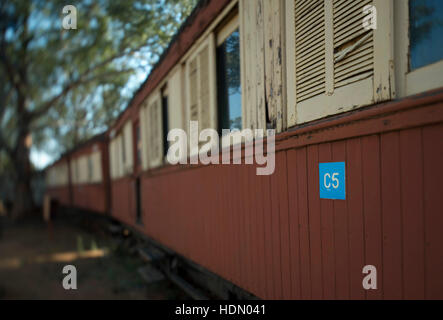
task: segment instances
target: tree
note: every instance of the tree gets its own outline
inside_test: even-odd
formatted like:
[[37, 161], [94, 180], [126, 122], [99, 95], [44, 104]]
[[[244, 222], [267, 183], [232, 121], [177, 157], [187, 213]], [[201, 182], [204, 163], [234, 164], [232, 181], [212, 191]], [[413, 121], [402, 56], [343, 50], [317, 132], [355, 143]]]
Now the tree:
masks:
[[[62, 29], [63, 11], [66, 2], [61, 0], [49, 1], [14, 0], [0, 3], [0, 80], [2, 84], [0, 91], [0, 151], [7, 155], [12, 165], [16, 182], [13, 216], [18, 217], [33, 209], [30, 183], [32, 171], [30, 159], [30, 148], [33, 140], [41, 144], [50, 133], [69, 147], [83, 139], [99, 128], [105, 128], [121, 109], [129, 95], [123, 96], [122, 90], [137, 67], [149, 68], [169, 42], [177, 28], [193, 7], [195, 0], [146, 0], [96, 1], [80, 0], [75, 3], [77, 11], [77, 29]], [[72, 137], [71, 141], [62, 141], [67, 137]]]

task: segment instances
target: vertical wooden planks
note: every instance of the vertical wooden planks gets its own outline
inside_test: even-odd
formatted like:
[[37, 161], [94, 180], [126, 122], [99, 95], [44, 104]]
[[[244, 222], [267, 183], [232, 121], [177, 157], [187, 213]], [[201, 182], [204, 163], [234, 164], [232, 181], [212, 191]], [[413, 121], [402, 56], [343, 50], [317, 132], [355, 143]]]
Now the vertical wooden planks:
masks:
[[264, 2], [268, 2], [265, 0], [257, 0], [253, 2], [256, 3], [256, 15], [255, 34], [254, 41], [256, 41], [256, 100], [256, 122], [251, 127], [261, 129], [266, 129], [266, 125], [265, 84], [265, 67], [266, 59], [265, 61], [264, 40], [264, 15], [266, 14], [264, 6]]
[[291, 299], [291, 261], [290, 256], [289, 219], [288, 196], [287, 167], [287, 155], [286, 150], [278, 153], [276, 165], [277, 170], [273, 173], [277, 175], [278, 182], [279, 204], [280, 234], [281, 258], [282, 295], [283, 299]]
[[272, 219], [271, 186], [271, 176], [263, 176], [264, 183], [263, 184], [263, 197], [262, 197], [264, 213], [264, 225], [265, 253], [266, 268], [265, 266], [266, 276], [266, 288], [267, 292], [264, 298], [266, 299], [270, 299], [274, 297], [274, 282], [273, 278], [274, 270], [273, 258], [272, 233]]
[[405, 130], [400, 132], [401, 181], [402, 195], [401, 201], [403, 225], [403, 236], [404, 296], [405, 299], [422, 299], [425, 297], [424, 278], [424, 236], [423, 209], [423, 172], [422, 145], [421, 128]]
[[298, 205], [297, 209], [299, 213], [300, 244], [300, 275], [301, 279], [300, 284], [301, 288], [301, 299], [310, 299], [312, 296], [311, 254], [310, 237], [309, 202], [308, 193], [308, 180], [307, 157], [307, 147], [297, 149], [296, 153], [297, 169], [297, 191]]
[[362, 285], [362, 269], [365, 264], [365, 247], [364, 228], [363, 205], [363, 189], [362, 166], [362, 144], [360, 138], [346, 140], [346, 147], [347, 165], [346, 169], [347, 181], [347, 193], [349, 232], [349, 261], [350, 283], [350, 299], [364, 299], [366, 295]]
[[[349, 290], [350, 285], [349, 272], [349, 240], [348, 217], [348, 205], [347, 201], [339, 200], [334, 202], [334, 235], [335, 267], [335, 298], [340, 299], [349, 299], [350, 295]], [[344, 161], [348, 165], [346, 154], [346, 141], [332, 142], [332, 162], [340, 162]], [[348, 188], [347, 193], [350, 192]]]
[[310, 145], [307, 149], [308, 192], [309, 220], [310, 253], [311, 261], [310, 268], [311, 266], [311, 277], [312, 299], [322, 299], [323, 297], [322, 253], [321, 226], [321, 211], [319, 199], [318, 184], [319, 180], [318, 169], [318, 145]]
[[402, 299], [402, 238], [401, 185], [400, 166], [401, 160], [400, 153], [399, 132], [392, 132], [381, 135], [381, 181], [383, 236], [383, 269], [379, 279], [384, 292], [384, 299]]
[[265, 211], [262, 200], [264, 195], [264, 184], [266, 181], [263, 176], [256, 176], [256, 199], [257, 207], [257, 236], [258, 258], [258, 262], [259, 276], [258, 280], [259, 282], [260, 288], [259, 292], [261, 297], [265, 297], [267, 291], [266, 270], [265, 237], [264, 235], [265, 231]]
[[[321, 224], [321, 240], [322, 258], [323, 294], [323, 299], [335, 299], [335, 270], [334, 226], [334, 203], [340, 200], [319, 199], [320, 204]], [[331, 143], [326, 143], [318, 145], [318, 150], [319, 162], [331, 162], [332, 158], [331, 147]], [[317, 188], [318, 190], [319, 181], [317, 178]], [[319, 170], [317, 165], [317, 171]]]
[[278, 133], [282, 131], [286, 125], [283, 96], [282, 48], [283, 44], [282, 35], [283, 1], [277, 1], [257, 0], [255, 1], [240, 1], [240, 7], [241, 35], [243, 51], [241, 56], [245, 63], [242, 69], [243, 89], [243, 95], [242, 102], [244, 107], [243, 120], [244, 127], [251, 128], [266, 128], [266, 111]]
[[[236, 188], [235, 193], [235, 200], [236, 206], [234, 219], [235, 227], [235, 249], [234, 253], [236, 258], [236, 277], [237, 285], [241, 280], [241, 256], [242, 252], [241, 250], [242, 232], [241, 228], [242, 210], [243, 200], [239, 191]], [[240, 186], [241, 176], [241, 168], [237, 165], [233, 165], [234, 177], [234, 182], [236, 186]]]
[[300, 250], [299, 214], [300, 216], [298, 194], [299, 190], [297, 169], [298, 171], [297, 156], [297, 151], [294, 149], [287, 151], [287, 166], [288, 188], [288, 196], [289, 206], [288, 210], [289, 216], [289, 239], [290, 259], [291, 287], [291, 299], [301, 299], [301, 291]]
[[278, 0], [274, 1], [264, 1], [264, 47], [265, 83], [265, 97], [267, 104], [269, 119], [278, 133], [283, 131], [286, 126], [285, 114], [283, 99], [283, 79], [282, 58], [283, 46], [282, 31], [283, 29], [281, 25], [284, 17], [284, 6], [282, 1]]
[[442, 233], [443, 219], [442, 212], [443, 204], [442, 189], [441, 184], [443, 180], [443, 168], [442, 164], [443, 154], [443, 124], [423, 128], [422, 132], [423, 150], [423, 169], [424, 173], [423, 177], [424, 181], [423, 195], [424, 203], [425, 239], [425, 285], [426, 291], [424, 296], [428, 299], [441, 299], [443, 296], [443, 253], [441, 247], [443, 243], [443, 231]]
[[[272, 239], [272, 253], [273, 265], [274, 299], [282, 299], [283, 291], [282, 286], [281, 251], [280, 226], [280, 206], [278, 190], [278, 171], [282, 169], [276, 166], [276, 171], [270, 176], [271, 182], [271, 211], [272, 231], [271, 235]], [[281, 153], [276, 153], [276, 163], [279, 163], [281, 155]]]
[[[378, 134], [361, 138], [362, 142], [362, 156], [363, 192], [364, 223], [365, 227], [365, 243], [366, 265], [372, 265], [376, 267], [378, 272], [378, 279], [382, 279], [381, 274], [383, 272], [382, 255], [382, 236], [381, 213], [380, 178], [380, 147]], [[367, 290], [367, 299], [382, 299], [382, 289], [380, 285], [380, 281], [378, 281], [376, 290]]]

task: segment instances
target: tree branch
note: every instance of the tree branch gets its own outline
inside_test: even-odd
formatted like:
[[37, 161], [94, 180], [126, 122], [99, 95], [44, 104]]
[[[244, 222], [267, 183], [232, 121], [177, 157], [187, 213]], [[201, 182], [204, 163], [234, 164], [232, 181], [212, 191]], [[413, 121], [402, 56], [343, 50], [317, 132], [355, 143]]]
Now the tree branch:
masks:
[[2, 131], [0, 129], [0, 150], [5, 150], [7, 154], [11, 157], [13, 156], [13, 149], [8, 145], [4, 139]]
[[63, 97], [73, 89], [79, 86], [98, 79], [133, 71], [130, 69], [123, 69], [125, 70], [114, 71], [96, 75], [85, 79], [84, 76], [86, 75], [81, 76], [76, 80], [71, 82], [58, 94], [45, 103], [40, 107], [36, 109], [36, 111], [30, 113], [30, 119], [34, 119], [39, 117], [45, 114], [52, 107]]

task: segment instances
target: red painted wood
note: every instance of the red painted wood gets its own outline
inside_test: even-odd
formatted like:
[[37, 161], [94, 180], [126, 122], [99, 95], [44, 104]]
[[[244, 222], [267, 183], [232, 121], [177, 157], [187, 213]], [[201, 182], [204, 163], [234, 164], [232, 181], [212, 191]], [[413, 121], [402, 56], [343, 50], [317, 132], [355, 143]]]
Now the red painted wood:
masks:
[[300, 242], [299, 219], [299, 202], [298, 195], [297, 154], [296, 150], [290, 150], [287, 152], [288, 188], [288, 198], [289, 204], [288, 208], [289, 212], [289, 238], [290, 260], [291, 289], [291, 293], [290, 297], [293, 299], [301, 299], [300, 258]]
[[[275, 171], [274, 174], [270, 176], [271, 182], [271, 206], [272, 210], [269, 214], [271, 215], [272, 233], [271, 231], [272, 245], [272, 256], [273, 272], [274, 292], [273, 299], [282, 299], [283, 295], [282, 282], [281, 253], [280, 225], [280, 207], [278, 189], [278, 175]], [[277, 153], [275, 158], [276, 163], [280, 163], [281, 153]], [[276, 171], [283, 169], [276, 166]]]
[[310, 250], [311, 283], [312, 297], [314, 299], [322, 299], [323, 297], [322, 250], [321, 213], [318, 181], [319, 183], [318, 164], [318, 145], [312, 145], [307, 148], [307, 155], [308, 187], [307, 185], [308, 193], [309, 236]]
[[380, 141], [381, 145], [381, 185], [383, 236], [383, 268], [380, 280], [384, 293], [384, 298], [389, 299], [401, 299], [403, 296], [403, 288], [402, 279], [403, 275], [402, 252], [402, 234], [401, 189], [401, 175], [400, 168], [401, 158], [400, 153], [399, 132], [393, 132], [391, 133], [383, 134]]
[[[443, 254], [441, 248], [443, 241], [443, 226], [441, 182], [443, 178], [443, 125], [434, 123], [440, 121], [441, 99], [433, 102], [427, 98], [406, 101], [407, 107], [396, 101], [395, 111], [388, 105], [363, 112], [368, 118], [359, 114], [350, 115], [347, 123], [345, 117], [280, 135], [281, 143], [276, 156], [276, 170], [272, 176], [257, 177], [253, 165], [219, 165], [157, 169], [142, 174], [142, 190], [143, 226], [138, 229], [168, 247], [259, 297], [271, 299], [284, 298], [308, 299], [315, 298], [361, 299], [370, 298], [443, 298]], [[346, 200], [319, 200], [318, 163], [323, 161], [346, 161]], [[133, 178], [126, 177], [112, 182], [112, 216], [128, 225], [135, 226]], [[368, 264], [376, 265], [378, 273], [378, 290], [366, 292], [362, 287], [362, 268]], [[72, 186], [73, 199], [86, 205], [93, 200], [92, 192], [81, 193]], [[47, 190], [64, 196], [70, 191]], [[390, 120], [385, 126], [379, 119]], [[390, 110], [396, 113], [385, 114], [383, 110]], [[419, 105], [427, 99], [426, 105]], [[327, 131], [318, 130], [328, 127]]]
[[400, 132], [400, 151], [402, 201], [402, 217], [404, 232], [403, 243], [404, 297], [407, 299], [420, 299], [425, 297], [424, 278], [425, 267], [424, 264], [424, 226], [423, 211], [423, 158], [421, 129], [412, 129]]
[[[334, 226], [334, 202], [339, 202], [329, 199], [320, 199], [321, 219], [321, 247], [322, 261], [323, 297], [326, 299], [335, 299], [335, 269]], [[319, 145], [318, 155], [319, 153], [319, 162], [332, 162], [331, 144], [329, 143]], [[318, 179], [316, 185], [318, 186], [319, 182]]]
[[428, 299], [442, 299], [443, 295], [443, 252], [442, 248], [443, 240], [443, 234], [442, 230], [443, 220], [442, 210], [443, 206], [442, 186], [443, 176], [443, 168], [442, 164], [443, 154], [443, 124], [426, 127], [422, 129], [423, 152], [423, 179], [424, 187], [423, 191], [425, 232], [425, 297]]
[[311, 255], [310, 248], [310, 233], [308, 193], [308, 184], [307, 161], [307, 148], [299, 148], [296, 153], [297, 161], [297, 180], [298, 190], [297, 190], [299, 219], [300, 235], [300, 255], [301, 297], [303, 299], [310, 299], [312, 295]]
[[[365, 238], [365, 265], [374, 265], [380, 274], [383, 269], [382, 256], [382, 230], [381, 219], [380, 170], [380, 153], [379, 136], [373, 135], [362, 138], [362, 164], [363, 192], [363, 206], [364, 216]], [[377, 289], [367, 291], [367, 299], [381, 299], [383, 296], [379, 278], [378, 278]]]
[[[340, 299], [350, 299], [349, 259], [349, 239], [348, 216], [348, 201], [333, 201], [334, 214], [334, 227], [333, 231], [334, 237], [335, 283], [335, 298]], [[332, 142], [332, 162], [343, 162], [347, 163], [346, 152], [346, 141]]]
[[281, 297], [288, 300], [291, 296], [291, 259], [290, 255], [289, 216], [288, 200], [287, 165], [286, 152], [281, 152], [277, 158], [276, 167], [278, 169], [276, 172], [278, 179], [278, 186], [279, 196], [278, 200], [279, 204], [280, 222], [280, 235], [281, 257], [281, 269], [283, 296]]
[[350, 299], [366, 299], [366, 293], [362, 287], [362, 270], [365, 263], [365, 245], [364, 228], [363, 205], [363, 190], [362, 167], [362, 143], [360, 137], [346, 141], [347, 163], [346, 168], [347, 182], [346, 189], [347, 193], [346, 196], [348, 205], [349, 239], [349, 261], [350, 283]]

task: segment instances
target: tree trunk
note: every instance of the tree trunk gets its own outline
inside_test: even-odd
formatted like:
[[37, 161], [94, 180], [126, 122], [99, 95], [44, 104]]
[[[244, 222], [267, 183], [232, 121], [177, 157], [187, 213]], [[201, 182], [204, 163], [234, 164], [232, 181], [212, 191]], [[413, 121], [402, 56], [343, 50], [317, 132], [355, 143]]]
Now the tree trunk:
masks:
[[29, 148], [30, 146], [27, 130], [21, 134], [20, 133], [14, 159], [13, 157], [16, 178], [15, 185], [15, 194], [12, 212], [12, 218], [15, 219], [21, 218], [26, 215], [31, 213], [34, 208], [34, 204], [31, 185], [32, 171], [30, 160], [30, 152]]

